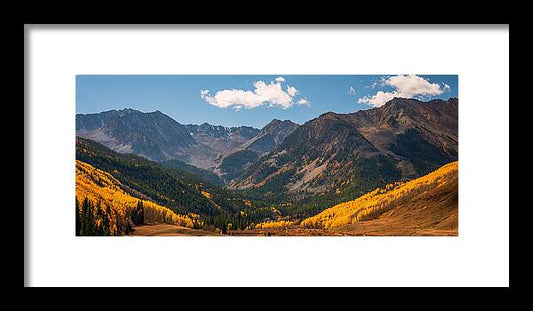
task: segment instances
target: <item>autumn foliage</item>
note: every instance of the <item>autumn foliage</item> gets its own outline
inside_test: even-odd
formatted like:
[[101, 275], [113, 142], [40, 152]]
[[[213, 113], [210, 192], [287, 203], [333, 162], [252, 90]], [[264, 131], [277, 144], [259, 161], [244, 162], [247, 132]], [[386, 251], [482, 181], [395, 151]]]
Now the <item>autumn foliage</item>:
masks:
[[345, 202], [331, 207], [312, 217], [308, 218], [301, 222], [300, 226], [306, 228], [334, 228], [376, 218], [398, 205], [405, 202], [411, 197], [433, 188], [436, 188], [453, 181], [457, 177], [458, 171], [458, 161], [443, 166], [430, 174], [421, 177], [408, 182], [389, 184], [384, 189], [378, 188], [352, 201]]
[[262, 229], [279, 228], [283, 228], [288, 227], [295, 224], [297, 222], [291, 221], [282, 220], [278, 221], [268, 221], [256, 224], [254, 228], [257, 229]]
[[[121, 183], [108, 173], [76, 159], [76, 208], [82, 218], [85, 214], [85, 219], [93, 220], [95, 227], [91, 229], [91, 225], [86, 225], [90, 230], [85, 232], [90, 234], [81, 234], [84, 235], [115, 235], [127, 233], [133, 225], [145, 223], [166, 223], [193, 228], [198, 221], [194, 216], [176, 214], [171, 210], [148, 200], [141, 200], [126, 193], [121, 187]], [[105, 228], [101, 223], [106, 223], [106, 232], [98, 231], [94, 228]], [[77, 219], [77, 226], [79, 221], [81, 226], [82, 221]]]

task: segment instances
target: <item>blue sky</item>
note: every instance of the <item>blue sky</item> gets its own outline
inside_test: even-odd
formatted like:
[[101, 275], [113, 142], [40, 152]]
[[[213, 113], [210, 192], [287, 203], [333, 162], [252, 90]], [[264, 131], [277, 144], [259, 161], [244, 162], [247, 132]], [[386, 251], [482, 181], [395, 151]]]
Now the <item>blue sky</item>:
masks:
[[76, 113], [95, 113], [115, 109], [131, 108], [146, 112], [158, 110], [168, 115], [182, 124], [200, 124], [206, 122], [214, 125], [233, 126], [245, 125], [261, 128], [273, 119], [288, 120], [301, 124], [329, 111], [340, 113], [348, 113], [378, 107], [393, 97], [412, 97], [425, 100], [438, 98], [445, 99], [458, 96], [458, 75], [285, 75], [278, 75], [77, 75], [76, 80]]

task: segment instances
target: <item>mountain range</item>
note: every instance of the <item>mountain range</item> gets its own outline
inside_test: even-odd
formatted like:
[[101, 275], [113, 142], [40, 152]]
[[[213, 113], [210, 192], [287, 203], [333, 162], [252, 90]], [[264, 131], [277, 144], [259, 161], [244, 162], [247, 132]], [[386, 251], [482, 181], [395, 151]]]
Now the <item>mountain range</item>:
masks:
[[200, 125], [190, 124], [185, 125], [181, 124], [159, 111], [144, 113], [133, 109], [128, 108], [120, 110], [114, 110], [93, 114], [76, 114], [76, 135], [80, 137], [98, 142], [119, 153], [131, 153], [142, 156], [154, 161], [161, 161], [178, 160], [202, 169], [214, 172], [225, 181], [232, 180], [255, 161], [272, 150], [284, 140], [298, 125], [290, 121], [274, 120], [261, 129], [246, 126], [230, 127], [217, 126], [204, 123]]
[[381, 107], [344, 114], [328, 112], [302, 125], [289, 121], [273, 120], [261, 129], [246, 126], [234, 127], [217, 126], [208, 124], [181, 124], [159, 111], [144, 113], [133, 109], [113, 110], [95, 114], [77, 114], [76, 119], [76, 136], [96, 141], [119, 153], [132, 153], [160, 163], [176, 163], [182, 168], [187, 166], [216, 174], [229, 189], [251, 192], [262, 197], [272, 197], [281, 194], [295, 198], [303, 198], [311, 194], [329, 193], [344, 197], [352, 197], [392, 182], [412, 179], [426, 174], [449, 162], [456, 161], [458, 156], [458, 99], [422, 101], [414, 99], [394, 98]]
[[352, 194], [360, 194], [375, 188], [395, 181], [416, 178], [432, 171], [444, 164], [457, 160], [458, 152], [458, 100], [454, 98], [447, 100], [434, 100], [427, 102], [412, 99], [394, 98], [381, 107], [348, 114], [338, 114], [329, 112], [307, 122], [293, 131], [284, 141], [260, 161], [257, 161], [237, 179], [228, 184], [231, 189], [264, 189], [263, 194], [286, 191], [294, 195], [334, 191], [338, 192], [347, 191]]

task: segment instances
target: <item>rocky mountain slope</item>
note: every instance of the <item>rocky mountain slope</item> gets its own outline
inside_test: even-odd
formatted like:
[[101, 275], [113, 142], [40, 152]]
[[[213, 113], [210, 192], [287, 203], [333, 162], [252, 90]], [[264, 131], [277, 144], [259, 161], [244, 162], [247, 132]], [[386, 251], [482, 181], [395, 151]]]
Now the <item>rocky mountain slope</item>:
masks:
[[283, 121], [275, 119], [264, 127], [253, 137], [241, 144], [222, 153], [217, 159], [217, 170], [222, 177], [227, 181], [231, 181], [239, 176], [252, 164], [281, 144], [285, 138], [293, 132], [299, 125], [288, 120]]
[[326, 113], [300, 126], [284, 139], [282, 143], [266, 156], [252, 165], [236, 180], [228, 184], [232, 189], [252, 189], [265, 195], [287, 192], [295, 195], [302, 194], [332, 192], [347, 192], [351, 195], [364, 193], [370, 190], [398, 180], [414, 178], [426, 174], [444, 164], [457, 160], [458, 152], [458, 99], [423, 101], [412, 99], [394, 98], [382, 107], [345, 114]]
[[196, 167], [214, 172], [232, 189], [253, 190], [257, 195], [286, 194], [304, 197], [309, 194], [330, 193], [362, 194], [372, 189], [395, 181], [419, 177], [446, 163], [457, 160], [458, 152], [458, 99], [423, 101], [395, 97], [382, 107], [346, 114], [326, 113], [300, 126], [290, 121], [274, 120], [260, 130], [244, 126], [231, 128], [207, 124], [195, 125], [182, 125], [159, 111], [145, 113], [131, 109], [115, 110], [100, 113], [76, 116], [76, 135], [99, 142], [119, 153], [133, 153], [157, 161], [179, 160]]
[[228, 181], [241, 174], [243, 170], [263, 155], [271, 151], [285, 139], [298, 125], [290, 121], [273, 120], [261, 130], [248, 126], [232, 127], [217, 126], [206, 123], [199, 125], [192, 124], [182, 125], [159, 111], [144, 113], [130, 108], [119, 110], [113, 110], [95, 114], [77, 114], [76, 119], [76, 132], [77, 136], [98, 142], [119, 153], [131, 153], [145, 157], [151, 160], [175, 164], [174, 160], [182, 161], [190, 165], [217, 173], [222, 179]]
[[77, 114], [76, 119], [76, 136], [93, 140], [103, 144], [116, 152], [137, 154], [156, 161], [187, 157], [186, 151], [198, 145], [188, 132], [187, 128], [159, 111], [145, 113], [132, 109], [124, 109], [122, 110], [113, 110], [95, 114]]
[[206, 123], [200, 125], [190, 124], [185, 125], [185, 126], [190, 134], [196, 142], [201, 143], [220, 153], [223, 153], [240, 145], [252, 138], [260, 132], [260, 130], [252, 127], [243, 126], [237, 127], [226, 127], [219, 125], [217, 126]]
[[284, 139], [294, 131], [299, 125], [289, 120], [282, 121], [277, 119], [274, 119], [268, 124], [259, 131], [255, 136], [250, 139], [245, 143], [238, 148], [240, 150], [248, 150], [253, 151], [259, 154], [259, 155], [263, 155], [271, 151], [276, 147], [282, 143]]

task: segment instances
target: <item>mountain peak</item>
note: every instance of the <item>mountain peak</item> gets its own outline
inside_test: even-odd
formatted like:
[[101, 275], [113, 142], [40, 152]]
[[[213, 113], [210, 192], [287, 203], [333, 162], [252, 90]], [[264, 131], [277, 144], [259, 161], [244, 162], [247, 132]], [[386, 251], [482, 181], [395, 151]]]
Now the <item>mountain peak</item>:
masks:
[[320, 116], [325, 117], [329, 118], [338, 116], [338, 114], [331, 111], [329, 111], [325, 113]]
[[134, 109], [132, 108], [124, 108], [119, 110], [118, 111], [117, 109], [116, 114], [121, 118], [125, 116], [136, 115], [142, 114], [142, 112]]
[[98, 114], [76, 115], [76, 132], [78, 136], [96, 141], [119, 153], [134, 153], [156, 161], [165, 160], [178, 157], [190, 146], [195, 145], [196, 141], [191, 137], [186, 127], [180, 124], [168, 116], [157, 110], [157, 111], [146, 113], [130, 108], [125, 108], [120, 110], [114, 110]]
[[272, 119], [268, 124], [266, 124], [263, 128], [274, 126], [276, 126], [282, 123], [283, 121], [280, 120], [275, 118], [276, 119]]
[[414, 98], [395, 97], [394, 98], [385, 103], [385, 105], [399, 104], [410, 103], [417, 102], [415, 103], [419, 103], [422, 102]]
[[458, 98], [456, 97], [452, 97], [448, 99], [447, 102], [450, 103], [457, 105], [458, 103]]
[[142, 113], [141, 111], [131, 108], [125, 108], [117, 110], [117, 112], [132, 113]]
[[387, 107], [399, 105], [427, 104], [436, 103], [453, 103], [457, 104], [459, 99], [455, 97], [451, 97], [446, 100], [442, 99], [434, 99], [426, 101], [418, 100], [420, 99], [412, 98], [394, 97], [394, 98], [386, 102], [382, 107]]
[[297, 123], [293, 122], [290, 120], [282, 120], [274, 118], [266, 125], [262, 128], [266, 128], [274, 126], [285, 125], [298, 125]]

